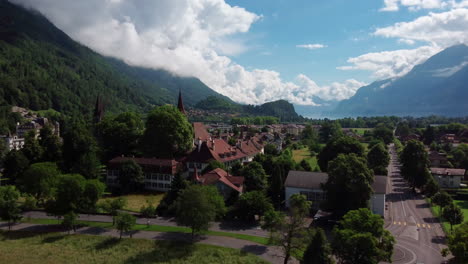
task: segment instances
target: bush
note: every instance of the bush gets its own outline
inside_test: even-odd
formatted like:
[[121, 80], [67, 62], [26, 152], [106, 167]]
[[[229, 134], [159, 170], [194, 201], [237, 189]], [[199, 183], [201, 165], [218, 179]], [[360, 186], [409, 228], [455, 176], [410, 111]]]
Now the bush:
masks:
[[37, 201], [33, 196], [27, 195], [25, 198], [25, 200], [22, 206], [22, 210], [25, 211], [29, 211], [37, 209]]

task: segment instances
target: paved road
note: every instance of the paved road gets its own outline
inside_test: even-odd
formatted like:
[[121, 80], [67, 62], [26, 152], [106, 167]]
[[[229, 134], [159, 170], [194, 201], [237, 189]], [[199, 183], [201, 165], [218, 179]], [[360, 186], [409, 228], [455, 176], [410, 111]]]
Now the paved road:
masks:
[[389, 167], [387, 196], [387, 201], [386, 228], [393, 234], [397, 241], [394, 252], [393, 263], [400, 264], [420, 263], [431, 264], [435, 264], [444, 263], [445, 259], [440, 254], [441, 249], [445, 247], [445, 235], [438, 220], [432, 214], [423, 196], [419, 194], [414, 194], [400, 174], [400, 166], [394, 146], [390, 146], [391, 162]]
[[[249, 235], [263, 237], [268, 237], [269, 235], [267, 231], [263, 230], [258, 226], [240, 224], [232, 222], [213, 222], [210, 228], [211, 231], [218, 231]], [[101, 222], [112, 222], [112, 217], [107, 215], [95, 215], [79, 214], [79, 220]], [[159, 217], [150, 219], [150, 224], [154, 225], [169, 226], [177, 226], [177, 225], [173, 218], [168, 218]], [[31, 211], [23, 214], [24, 218], [43, 219], [57, 219], [52, 216], [48, 216], [45, 212], [41, 211]], [[137, 218], [137, 224], [147, 224], [148, 218]]]
[[[271, 263], [278, 264], [283, 263], [284, 259], [281, 249], [277, 247], [267, 246], [248, 241], [228, 237], [212, 236], [203, 236], [196, 242], [199, 243], [231, 248], [238, 249], [258, 256]], [[159, 240], [182, 241], [190, 242], [191, 238], [190, 234], [167, 232], [139, 231], [132, 231], [132, 238], [138, 238]], [[63, 232], [63, 228], [57, 225], [44, 225], [24, 223], [13, 225], [12, 230], [18, 231], [37, 232]], [[119, 234], [117, 230], [113, 230], [94, 227], [84, 227], [77, 229], [76, 234], [94, 235], [114, 237], [119, 237]], [[0, 229], [7, 230], [8, 228], [7, 223], [0, 223]], [[293, 259], [288, 263], [299, 263], [297, 260]]]

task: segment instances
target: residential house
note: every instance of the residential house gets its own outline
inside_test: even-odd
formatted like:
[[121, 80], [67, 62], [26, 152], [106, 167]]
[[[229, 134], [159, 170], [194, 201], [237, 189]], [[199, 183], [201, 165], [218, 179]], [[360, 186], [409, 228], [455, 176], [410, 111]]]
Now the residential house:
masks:
[[[312, 202], [312, 208], [318, 209], [321, 203], [326, 200], [326, 193], [321, 189], [321, 184], [325, 184], [328, 179], [328, 173], [317, 172], [289, 171], [285, 184], [285, 190], [286, 206], [289, 206], [289, 200], [292, 195], [298, 193], [305, 195], [308, 200]], [[387, 183], [387, 176], [375, 176], [374, 182], [372, 185], [373, 193], [370, 200], [371, 211], [384, 217]]]
[[0, 138], [3, 138], [8, 151], [14, 150], [18, 150], [22, 149], [25, 143], [25, 139], [17, 136], [18, 135], [2, 135], [4, 136], [0, 136]]
[[428, 156], [430, 161], [431, 167], [440, 168], [445, 168], [449, 166], [448, 161], [447, 154], [436, 151], [430, 151]]
[[168, 159], [146, 158], [141, 158], [127, 157], [121, 156], [123, 157], [117, 157], [109, 161], [107, 167], [107, 176], [106, 181], [109, 186], [119, 186], [119, 178], [121, 175], [121, 167], [124, 162], [131, 160], [135, 161], [136, 163], [140, 165], [143, 171], [145, 179], [145, 189], [150, 190], [166, 192], [170, 190], [171, 183], [175, 175], [183, 169], [182, 163], [175, 160]]
[[445, 188], [460, 188], [460, 185], [463, 178], [465, 174], [465, 169], [440, 168], [430, 168], [431, 173], [435, 180], [439, 183], [440, 187]]
[[226, 200], [234, 194], [238, 195], [243, 193], [244, 187], [244, 177], [239, 176], [235, 176], [229, 175], [229, 173], [220, 168], [218, 168], [209, 172], [202, 175], [203, 176], [198, 176], [197, 171], [194, 175], [194, 180], [204, 185], [215, 185], [219, 192], [224, 198]]

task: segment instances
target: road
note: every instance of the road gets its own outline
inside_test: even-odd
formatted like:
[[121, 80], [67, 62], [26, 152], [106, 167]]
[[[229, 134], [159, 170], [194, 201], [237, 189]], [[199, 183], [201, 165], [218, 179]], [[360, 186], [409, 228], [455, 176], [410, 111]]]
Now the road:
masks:
[[441, 249], [445, 247], [445, 235], [437, 218], [433, 216], [427, 203], [422, 195], [413, 193], [407, 182], [403, 179], [400, 173], [400, 165], [393, 144], [390, 148], [391, 161], [388, 170], [388, 180], [386, 202], [387, 209], [385, 218], [386, 220], [386, 228], [392, 233], [396, 240], [393, 259], [393, 263], [400, 264], [420, 263], [431, 264], [438, 264], [447, 261], [440, 254]]
[[[261, 229], [261, 227], [257, 225], [248, 225], [240, 224], [233, 222], [213, 222], [208, 230], [215, 231], [228, 232], [247, 235], [263, 237], [268, 237], [269, 233], [266, 231]], [[79, 214], [79, 220], [87, 221], [102, 222], [112, 222], [112, 217], [107, 215]], [[150, 225], [171, 226], [177, 226], [177, 224], [173, 218], [158, 217], [156, 218], [150, 218]], [[50, 216], [42, 211], [31, 211], [23, 213], [23, 218], [40, 219], [56, 219], [56, 217]], [[136, 224], [147, 224], [148, 218], [137, 218]]]

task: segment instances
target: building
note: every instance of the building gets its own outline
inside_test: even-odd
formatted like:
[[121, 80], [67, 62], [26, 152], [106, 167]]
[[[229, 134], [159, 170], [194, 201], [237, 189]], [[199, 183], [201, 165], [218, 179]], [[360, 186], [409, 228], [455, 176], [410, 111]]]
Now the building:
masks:
[[243, 187], [244, 181], [244, 177], [239, 176], [235, 176], [229, 175], [229, 173], [220, 168], [217, 168], [199, 177], [196, 172], [194, 180], [204, 185], [215, 185], [219, 192], [224, 198], [226, 200], [234, 194], [238, 195], [243, 193], [244, 185]]
[[440, 168], [439, 168], [430, 168], [431, 173], [435, 180], [439, 183], [440, 187], [445, 188], [459, 188], [465, 174], [465, 170], [463, 169]]
[[168, 159], [146, 158], [122, 157], [117, 157], [108, 162], [107, 169], [107, 176], [106, 181], [109, 186], [119, 186], [119, 178], [121, 174], [121, 167], [124, 162], [131, 160], [135, 161], [136, 163], [140, 165], [143, 171], [145, 179], [145, 189], [150, 190], [166, 192], [170, 190], [172, 180], [177, 173], [181, 171], [183, 167], [181, 163], [177, 161]]
[[25, 139], [23, 138], [21, 138], [16, 135], [8, 135], [6, 136], [0, 136], [0, 138], [4, 139], [5, 143], [6, 146], [8, 151], [15, 150], [19, 150], [23, 148], [25, 143]]
[[430, 161], [431, 167], [440, 168], [444, 168], [448, 167], [448, 160], [447, 155], [446, 153], [442, 153], [435, 151], [430, 151], [428, 156]]
[[[328, 179], [328, 173], [318, 172], [290, 171], [285, 182], [285, 190], [286, 206], [289, 206], [289, 198], [294, 194], [300, 193], [306, 196], [308, 200], [312, 202], [312, 209], [318, 209], [321, 203], [326, 200], [326, 193], [321, 189], [321, 184], [325, 184]], [[385, 211], [385, 207], [387, 183], [387, 176], [375, 176], [372, 188], [374, 192], [371, 197], [370, 204], [370, 208], [373, 213], [384, 216]]]
[[179, 111], [185, 115], [187, 115], [187, 114], [185, 110], [182, 97], [181, 90], [179, 90], [178, 103], [177, 108], [178, 106]]

